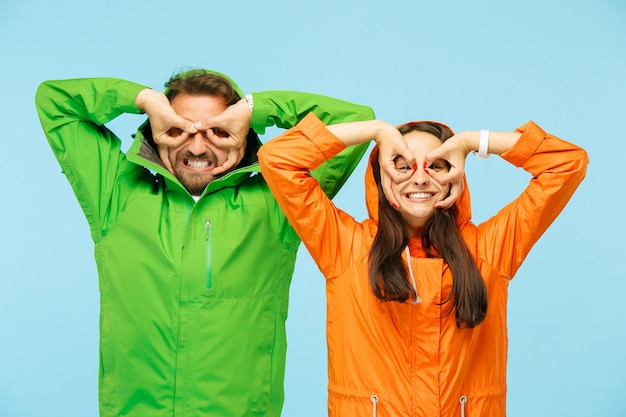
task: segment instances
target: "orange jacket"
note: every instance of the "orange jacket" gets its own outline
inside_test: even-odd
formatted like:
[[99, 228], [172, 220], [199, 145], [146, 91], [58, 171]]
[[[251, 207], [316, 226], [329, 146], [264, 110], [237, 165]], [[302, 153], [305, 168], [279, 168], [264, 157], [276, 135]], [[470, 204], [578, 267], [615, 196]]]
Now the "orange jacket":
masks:
[[335, 207], [308, 172], [343, 149], [344, 145], [313, 115], [309, 115], [297, 126], [262, 147], [259, 157], [263, 174], [280, 205], [326, 278], [329, 391], [329, 415], [345, 417], [362, 416], [464, 416], [471, 417], [506, 416], [507, 309], [508, 285], [533, 245], [561, 211], [585, 175], [588, 160], [585, 150], [546, 133], [532, 121], [517, 129], [522, 135], [514, 147], [500, 156], [515, 166], [522, 167], [534, 176], [522, 194], [487, 221], [477, 226], [472, 223], [468, 187], [457, 201], [459, 226], [487, 285], [489, 308], [486, 320], [474, 329], [457, 329], [454, 314], [446, 314], [449, 304], [439, 305], [451, 291], [451, 274], [442, 259], [426, 258], [419, 239], [409, 241], [412, 268], [422, 303], [379, 302], [370, 289], [368, 278], [368, 253], [377, 230], [377, 194], [370, 163], [366, 177], [366, 198], [370, 218], [360, 223]]

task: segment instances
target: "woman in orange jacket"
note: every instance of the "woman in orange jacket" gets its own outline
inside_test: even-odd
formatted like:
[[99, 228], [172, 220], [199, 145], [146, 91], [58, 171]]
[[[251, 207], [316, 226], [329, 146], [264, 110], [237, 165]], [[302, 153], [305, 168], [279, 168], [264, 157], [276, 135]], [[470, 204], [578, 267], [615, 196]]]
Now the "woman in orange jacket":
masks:
[[[326, 278], [329, 391], [328, 406], [330, 416], [464, 416], [471, 417], [506, 416], [507, 305], [508, 285], [531, 248], [564, 207], [585, 175], [588, 159], [585, 150], [549, 134], [531, 121], [513, 132], [466, 131], [455, 135], [447, 126], [432, 122], [407, 123], [397, 129], [384, 122], [372, 121], [326, 126], [311, 114], [292, 129], [262, 147], [258, 154], [263, 174], [280, 205]], [[523, 193], [486, 222], [476, 225], [471, 222], [470, 198], [463, 173], [465, 158], [472, 151], [495, 154], [533, 176]], [[360, 223], [333, 205], [309, 172], [346, 147], [370, 140], [377, 141], [366, 172], [366, 196], [369, 218]]]

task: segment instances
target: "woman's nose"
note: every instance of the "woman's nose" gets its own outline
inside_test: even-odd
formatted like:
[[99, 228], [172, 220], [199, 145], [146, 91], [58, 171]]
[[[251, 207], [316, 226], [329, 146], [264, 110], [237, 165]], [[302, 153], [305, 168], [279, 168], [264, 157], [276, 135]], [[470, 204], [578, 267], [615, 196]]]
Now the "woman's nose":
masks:
[[426, 162], [422, 163], [417, 163], [416, 165], [416, 169], [412, 179], [415, 184], [418, 185], [428, 185], [430, 181], [430, 177], [427, 172], [426, 170], [427, 164]]

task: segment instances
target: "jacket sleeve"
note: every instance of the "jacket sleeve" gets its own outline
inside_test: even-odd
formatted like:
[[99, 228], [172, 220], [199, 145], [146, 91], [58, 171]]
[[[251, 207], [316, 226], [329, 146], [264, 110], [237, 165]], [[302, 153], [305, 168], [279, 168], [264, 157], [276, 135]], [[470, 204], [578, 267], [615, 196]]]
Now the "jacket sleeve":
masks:
[[523, 168], [533, 176], [529, 184], [521, 195], [498, 212], [495, 216], [478, 226], [479, 260], [485, 262], [509, 279], [514, 276], [532, 247], [561, 212], [585, 176], [588, 163], [588, 156], [585, 150], [545, 132], [532, 121], [517, 129], [522, 135], [512, 149], [500, 156], [515, 166]]
[[363, 246], [359, 243], [363, 239], [362, 226], [346, 213], [336, 208], [330, 199], [322, 190], [317, 180], [309, 172], [344, 149], [345, 145], [330, 132], [312, 113], [307, 116], [295, 127], [262, 146], [258, 154], [262, 173], [283, 212], [302, 241], [325, 277], [329, 278], [337, 275], [349, 266], [345, 263], [350, 262], [350, 254], [354, 245]]
[[[282, 128], [292, 128], [309, 113], [313, 113], [326, 125], [353, 121], [370, 120], [374, 118], [374, 111], [369, 107], [317, 94], [277, 90], [256, 93], [252, 93], [254, 105], [251, 126], [257, 133], [264, 134], [266, 126], [276, 126]], [[360, 145], [347, 148], [330, 160], [327, 161], [311, 173], [318, 180], [326, 194], [333, 198], [347, 180], [358, 164], [368, 147], [368, 142]]]
[[128, 164], [120, 148], [121, 141], [103, 125], [123, 113], [142, 113], [135, 103], [135, 96], [146, 87], [124, 80], [108, 78], [93, 78], [42, 82], [36, 93], [35, 102], [40, 121], [51, 148], [73, 189], [89, 223], [93, 239], [99, 236], [102, 223], [114, 189], [117, 176]]

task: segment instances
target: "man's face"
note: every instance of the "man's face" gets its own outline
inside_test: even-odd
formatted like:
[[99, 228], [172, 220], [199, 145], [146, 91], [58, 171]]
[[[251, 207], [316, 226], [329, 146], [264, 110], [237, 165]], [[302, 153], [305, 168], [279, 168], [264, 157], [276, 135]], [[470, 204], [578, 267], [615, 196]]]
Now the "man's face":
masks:
[[[190, 134], [188, 138], [181, 146], [168, 149], [168, 157], [173, 169], [173, 173], [187, 190], [193, 195], [201, 195], [206, 187], [215, 177], [212, 172], [215, 167], [223, 163], [226, 159], [228, 150], [215, 147], [206, 137], [204, 131], [200, 131], [195, 134]], [[192, 122], [196, 122], [222, 113], [227, 107], [222, 97], [216, 96], [203, 96], [180, 93], [171, 101], [171, 106], [178, 115]]]

